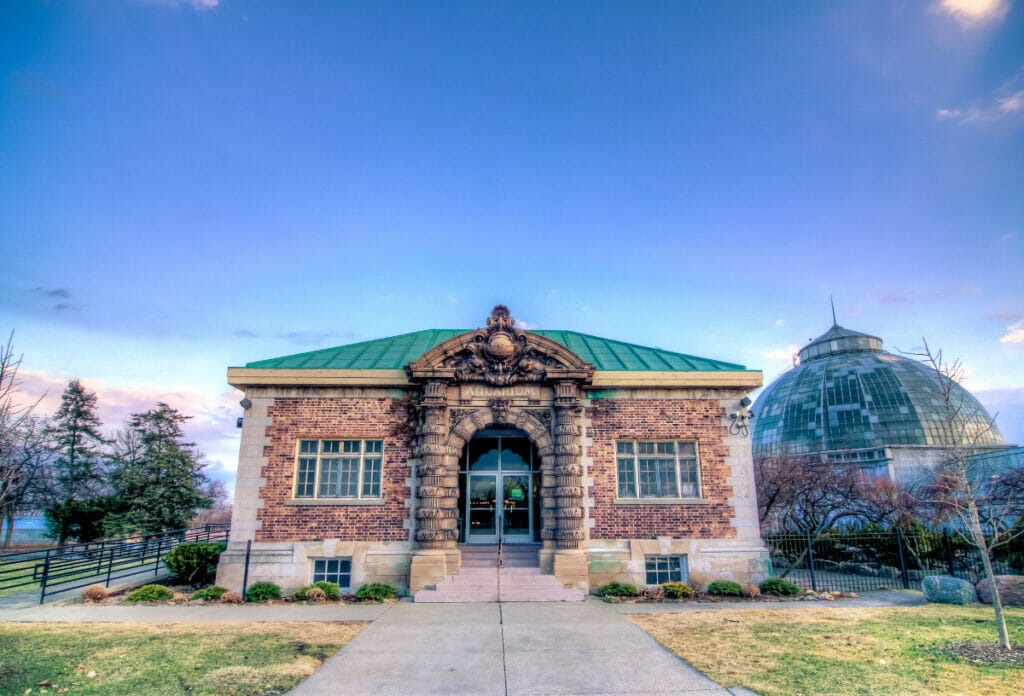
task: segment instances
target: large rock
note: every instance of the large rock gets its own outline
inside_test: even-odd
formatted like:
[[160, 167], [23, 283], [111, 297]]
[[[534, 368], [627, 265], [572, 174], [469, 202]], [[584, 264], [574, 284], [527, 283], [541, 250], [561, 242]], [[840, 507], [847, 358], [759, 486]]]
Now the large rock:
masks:
[[[1001, 600], [1004, 606], [1024, 606], [1024, 576], [1012, 575], [996, 575], [995, 579], [997, 583]], [[977, 584], [976, 588], [977, 594], [981, 602], [988, 604], [992, 603], [992, 595], [991, 582], [988, 578]]]
[[977, 595], [973, 584], [965, 580], [950, 576], [925, 576], [922, 581], [922, 589], [929, 602], [963, 605], [977, 602]]

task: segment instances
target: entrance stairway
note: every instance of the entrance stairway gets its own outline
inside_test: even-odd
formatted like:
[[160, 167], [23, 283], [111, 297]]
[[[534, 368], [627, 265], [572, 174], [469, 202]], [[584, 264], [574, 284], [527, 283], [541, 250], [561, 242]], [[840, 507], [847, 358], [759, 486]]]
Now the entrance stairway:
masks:
[[548, 602], [581, 601], [585, 599], [585, 595], [581, 590], [564, 588], [552, 575], [541, 575], [538, 556], [540, 545], [504, 545], [502, 553], [502, 567], [498, 567], [498, 545], [464, 545], [460, 547], [462, 562], [460, 572], [456, 575], [447, 577], [433, 589], [423, 589], [414, 593], [414, 602], [454, 602], [458, 603], [481, 602]]

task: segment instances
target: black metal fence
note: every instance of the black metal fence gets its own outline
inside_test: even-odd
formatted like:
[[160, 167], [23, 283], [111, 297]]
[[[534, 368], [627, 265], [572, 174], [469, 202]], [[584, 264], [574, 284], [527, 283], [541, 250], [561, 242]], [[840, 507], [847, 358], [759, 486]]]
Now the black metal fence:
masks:
[[45, 549], [0, 555], [0, 594], [38, 586], [40, 604], [53, 595], [86, 587], [93, 584], [109, 586], [112, 582], [146, 574], [159, 575], [163, 569], [162, 561], [169, 551], [183, 543], [206, 541], [228, 541], [230, 525], [210, 525], [198, 528], [170, 531], [152, 535], [61, 546]]
[[[922, 578], [928, 575], [953, 575], [977, 584], [984, 576], [981, 552], [959, 535], [947, 532], [903, 532], [896, 530], [883, 532], [826, 532], [816, 536], [803, 532], [768, 534], [763, 538], [771, 556], [772, 576], [787, 579], [802, 587], [820, 591], [865, 591], [886, 588], [920, 589]], [[1000, 547], [994, 553], [994, 569], [997, 574], [1018, 574], [1024, 571], [1024, 540], [1018, 539], [1015, 545]]]

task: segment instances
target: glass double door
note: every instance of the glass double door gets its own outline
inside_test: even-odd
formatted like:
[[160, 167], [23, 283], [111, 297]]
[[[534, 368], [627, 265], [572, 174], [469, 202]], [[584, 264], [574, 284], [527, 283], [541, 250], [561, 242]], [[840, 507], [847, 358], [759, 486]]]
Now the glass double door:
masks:
[[500, 539], [507, 543], [531, 543], [533, 539], [533, 498], [534, 476], [532, 469], [532, 446], [525, 437], [474, 438], [467, 446], [465, 477], [465, 541], [469, 543], [497, 543]]

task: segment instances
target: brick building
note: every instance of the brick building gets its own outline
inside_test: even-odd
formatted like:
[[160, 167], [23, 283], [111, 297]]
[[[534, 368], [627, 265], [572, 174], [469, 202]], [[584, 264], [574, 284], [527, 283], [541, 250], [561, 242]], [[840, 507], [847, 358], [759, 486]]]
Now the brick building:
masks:
[[739, 366], [566, 331], [528, 331], [517, 328], [506, 307], [497, 306], [481, 330], [430, 330], [229, 368], [229, 383], [243, 391], [245, 411], [230, 545], [220, 561], [218, 584], [240, 588], [248, 552], [248, 581], [272, 580], [288, 590], [325, 578], [353, 590], [367, 582], [388, 582], [424, 601], [468, 576], [483, 550], [501, 549], [551, 584], [577, 594], [615, 579], [643, 586], [677, 579], [702, 584], [718, 578], [757, 583], [767, 575], [766, 555], [759, 534], [749, 441], [745, 424], [747, 393], [761, 384], [762, 374]]

